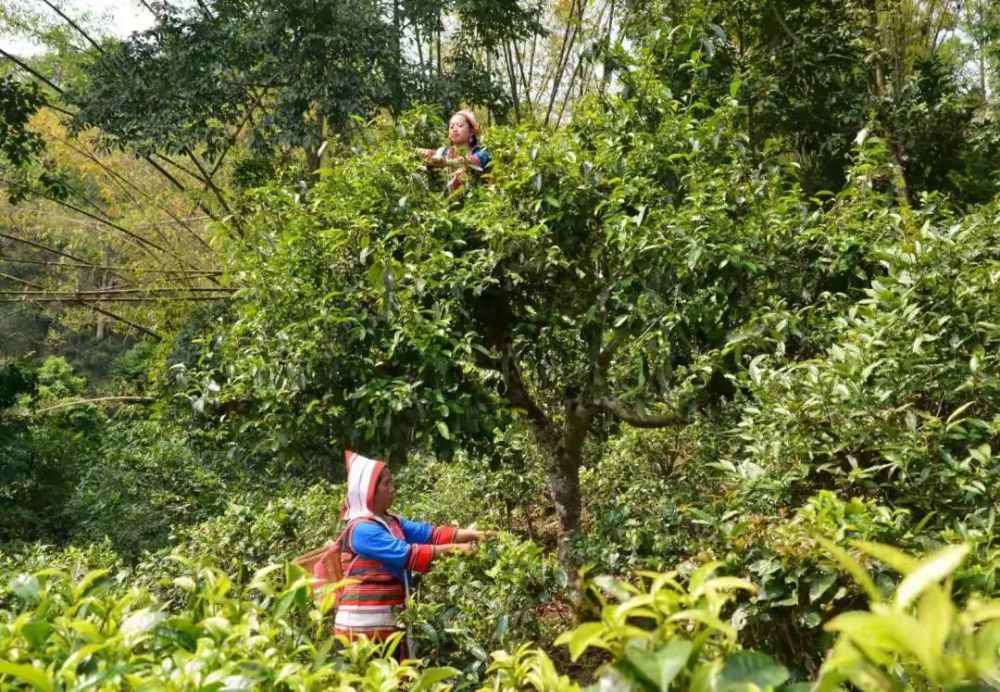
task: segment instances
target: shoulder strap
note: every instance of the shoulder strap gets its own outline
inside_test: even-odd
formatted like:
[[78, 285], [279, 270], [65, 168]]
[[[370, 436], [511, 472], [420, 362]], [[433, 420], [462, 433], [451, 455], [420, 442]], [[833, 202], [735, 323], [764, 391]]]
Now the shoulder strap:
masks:
[[354, 530], [358, 524], [369, 520], [372, 517], [358, 517], [348, 522], [334, 543], [336, 545], [342, 550], [346, 548], [348, 551], [354, 552], [350, 545], [350, 539]]
[[357, 561], [361, 558], [360, 554], [353, 550], [350, 544], [350, 539], [356, 526], [364, 521], [368, 521], [372, 517], [360, 517], [350, 521], [333, 544], [332, 548], [337, 551], [337, 559], [340, 560], [340, 555], [345, 551], [353, 553], [353, 557], [346, 570], [343, 571], [342, 577], [349, 577]]

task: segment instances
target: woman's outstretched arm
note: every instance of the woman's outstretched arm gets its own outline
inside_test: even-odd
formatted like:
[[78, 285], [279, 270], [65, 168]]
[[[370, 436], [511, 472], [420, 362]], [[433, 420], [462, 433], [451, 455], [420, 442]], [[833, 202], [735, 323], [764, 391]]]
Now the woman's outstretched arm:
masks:
[[494, 531], [482, 531], [474, 529], [458, 529], [455, 533], [454, 542], [459, 543], [467, 543], [486, 540], [493, 538], [498, 534]]

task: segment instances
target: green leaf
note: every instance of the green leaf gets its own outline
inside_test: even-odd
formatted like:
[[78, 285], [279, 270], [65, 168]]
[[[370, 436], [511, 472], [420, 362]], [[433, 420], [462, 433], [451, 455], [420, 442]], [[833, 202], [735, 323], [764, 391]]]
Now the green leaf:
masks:
[[975, 636], [975, 649], [978, 656], [987, 660], [996, 660], [997, 652], [1000, 647], [1000, 620], [995, 620], [982, 628]]
[[944, 648], [951, 631], [955, 614], [955, 608], [945, 590], [936, 586], [926, 590], [920, 600], [918, 615], [921, 629], [921, 637], [927, 645], [927, 653], [936, 659], [941, 659], [944, 653]]
[[29, 603], [37, 603], [41, 587], [39, 581], [35, 575], [31, 574], [21, 574], [10, 581], [9, 587], [18, 598]]
[[895, 605], [899, 608], [904, 608], [922, 593], [931, 585], [949, 576], [961, 563], [969, 552], [969, 546], [965, 544], [948, 546], [936, 552], [921, 562], [919, 566], [901, 582], [897, 590], [895, 598]]
[[74, 589], [74, 600], [77, 601], [87, 593], [94, 584], [104, 578], [110, 571], [109, 569], [98, 569], [90, 572], [81, 579]]
[[143, 609], [131, 614], [119, 627], [119, 633], [128, 641], [132, 641], [152, 630], [158, 624], [166, 618], [166, 614], [162, 612], [148, 609]]
[[593, 579], [593, 583], [601, 589], [611, 594], [614, 598], [620, 602], [627, 601], [638, 593], [635, 589], [626, 583], [612, 576], [604, 575], [599, 575]]
[[750, 684], [760, 689], [777, 688], [789, 678], [789, 671], [766, 655], [755, 651], [739, 651], [726, 657], [717, 678], [719, 691], [731, 690], [743, 692]]
[[658, 690], [665, 692], [669, 689], [670, 684], [686, 665], [691, 653], [692, 646], [690, 642], [682, 639], [674, 639], [656, 651], [649, 651], [633, 646], [626, 647], [623, 653], [622, 668], [628, 668], [628, 672], [643, 680]]
[[822, 537], [816, 537], [817, 542], [826, 549], [841, 567], [850, 574], [859, 585], [864, 589], [872, 603], [881, 602], [881, 594], [866, 570], [844, 550], [832, 542]]
[[449, 426], [443, 421], [437, 421], [437, 428], [442, 437], [446, 440], [451, 440]]
[[53, 625], [46, 620], [38, 619], [33, 619], [24, 626], [21, 631], [24, 636], [34, 647], [39, 648], [43, 646], [53, 629]]
[[917, 568], [919, 561], [911, 556], [891, 546], [878, 543], [861, 541], [851, 541], [852, 545], [882, 562], [897, 572], [903, 575], [909, 574]]
[[592, 646], [598, 646], [604, 648], [601, 638], [605, 630], [604, 624], [596, 621], [582, 624], [573, 630], [562, 635], [555, 641], [556, 645], [568, 644], [572, 660], [576, 661], [585, 650]]
[[434, 685], [457, 675], [462, 674], [460, 670], [450, 667], [432, 667], [424, 670], [412, 688], [412, 692], [420, 692], [431, 689]]
[[893, 613], [885, 615], [854, 611], [839, 615], [824, 626], [825, 631], [841, 632], [857, 646], [866, 652], [881, 651], [916, 656], [925, 666], [929, 663], [926, 653], [926, 644], [922, 638], [920, 625], [915, 619], [904, 613]]
[[68, 672], [75, 672], [78, 665], [95, 653], [108, 646], [108, 641], [88, 644], [76, 650], [65, 660], [60, 668], [59, 673], [60, 677], [64, 675]]
[[182, 576], [174, 579], [173, 584], [178, 587], [187, 592], [192, 593], [196, 590], [196, 584], [192, 578], [188, 576]]
[[54, 689], [50, 682], [48, 674], [44, 671], [29, 665], [20, 664], [5, 662], [0, 662], [0, 675], [7, 675], [15, 677], [29, 684], [36, 690], [43, 692], [48, 692]]
[[809, 602], [814, 602], [822, 596], [837, 580], [837, 573], [822, 573], [811, 578], [809, 589]]

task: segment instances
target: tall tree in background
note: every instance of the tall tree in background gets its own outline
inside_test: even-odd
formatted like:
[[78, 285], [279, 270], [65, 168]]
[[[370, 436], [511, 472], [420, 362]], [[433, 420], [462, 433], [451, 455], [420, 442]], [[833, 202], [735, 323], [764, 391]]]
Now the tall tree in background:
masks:
[[[888, 0], [833, 0], [829, 2], [789, 2], [782, 0], [694, 1], [632, 4], [626, 24], [629, 37], [639, 45], [656, 46], [662, 58], [660, 75], [676, 90], [713, 101], [727, 99], [730, 80], [738, 74], [741, 84], [737, 97], [745, 106], [750, 144], [759, 151], [765, 146], [783, 151], [803, 169], [801, 179], [808, 190], [837, 190], [843, 185], [848, 154], [858, 131], [868, 128], [889, 142], [896, 166], [896, 186], [900, 199], [911, 205], [920, 191], [937, 190], [950, 193], [959, 201], [981, 201], [991, 196], [992, 185], [981, 186], [983, 163], [972, 173], [968, 164], [988, 158], [990, 150], [974, 145], [982, 139], [984, 102], [974, 81], [968, 78], [969, 66], [979, 65], [979, 76], [990, 70], [977, 56], [988, 54], [988, 31], [975, 2]], [[693, 50], [710, 68], [691, 84]], [[961, 28], [963, 13], [974, 12], [980, 38]], [[687, 23], [699, 29], [695, 36], [668, 30], [670, 23]], [[688, 51], [670, 50], [683, 42]]]

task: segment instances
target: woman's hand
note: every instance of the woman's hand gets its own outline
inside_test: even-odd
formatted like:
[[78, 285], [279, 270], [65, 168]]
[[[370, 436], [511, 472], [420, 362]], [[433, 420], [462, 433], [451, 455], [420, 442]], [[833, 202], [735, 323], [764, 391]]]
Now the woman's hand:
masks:
[[460, 529], [456, 532], [455, 541], [458, 543], [467, 543], [475, 541], [486, 541], [497, 537], [498, 532], [490, 530], [485, 531], [469, 528]]
[[449, 544], [434, 545], [432, 549], [434, 557], [446, 555], [453, 553], [473, 554], [478, 550], [478, 546], [474, 543], [453, 543]]
[[437, 150], [433, 149], [417, 148], [416, 151], [419, 157], [429, 164], [436, 166], [441, 166], [444, 162], [444, 158], [437, 153]]

